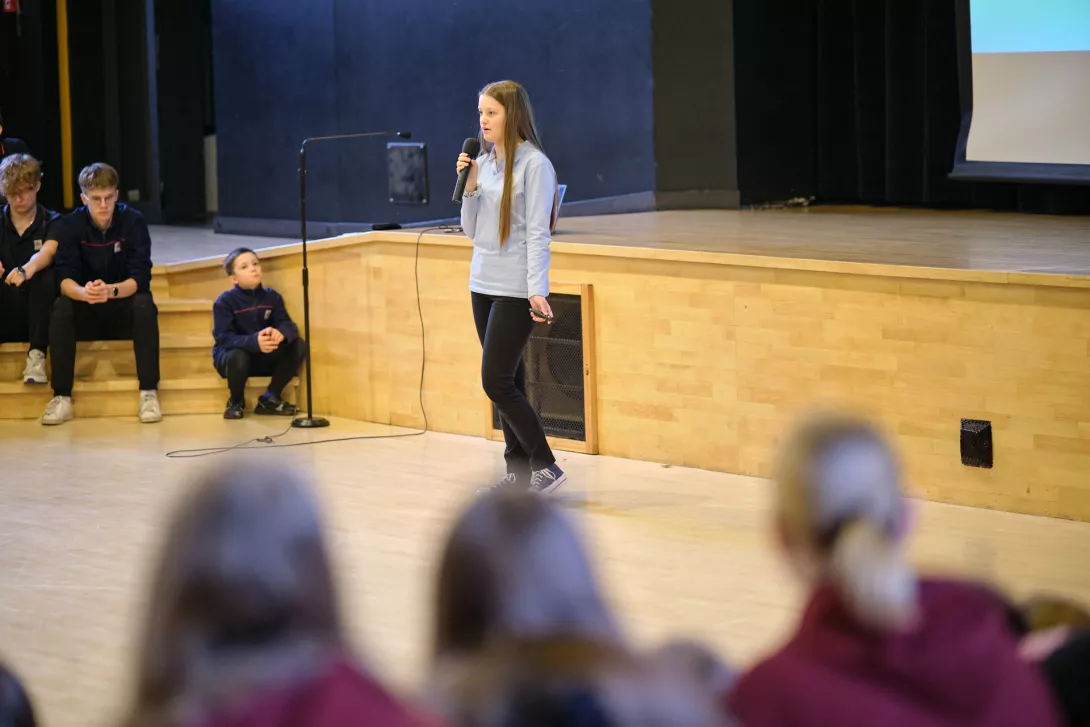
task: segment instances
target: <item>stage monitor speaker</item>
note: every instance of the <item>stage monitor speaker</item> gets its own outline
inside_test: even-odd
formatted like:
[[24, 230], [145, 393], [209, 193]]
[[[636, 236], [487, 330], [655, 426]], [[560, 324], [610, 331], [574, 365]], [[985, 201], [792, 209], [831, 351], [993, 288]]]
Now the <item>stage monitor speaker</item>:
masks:
[[962, 419], [960, 438], [962, 464], [970, 467], [993, 468], [993, 454], [992, 429], [991, 422], [982, 420]]
[[426, 205], [428, 200], [427, 150], [425, 144], [420, 142], [391, 142], [387, 144], [389, 201], [391, 204]]
[[[569, 284], [553, 284], [549, 300], [555, 318], [551, 325], [537, 324], [524, 351], [527, 396], [541, 420], [551, 446], [555, 449], [597, 454], [597, 430], [592, 291], [591, 285]], [[486, 400], [486, 437], [495, 440], [503, 441], [500, 413], [491, 402]]]

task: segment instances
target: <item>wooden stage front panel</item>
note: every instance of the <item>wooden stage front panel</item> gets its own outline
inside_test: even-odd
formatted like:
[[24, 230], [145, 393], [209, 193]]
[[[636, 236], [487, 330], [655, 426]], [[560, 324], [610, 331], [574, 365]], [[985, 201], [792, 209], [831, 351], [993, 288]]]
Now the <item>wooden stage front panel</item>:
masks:
[[[921, 214], [844, 214], [836, 244], [825, 220], [809, 259], [755, 253], [778, 249], [774, 240], [805, 235], [807, 215], [782, 214], [781, 231], [742, 245], [737, 232], [767, 213], [693, 213], [694, 227], [686, 232], [682, 213], [670, 214], [678, 227], [657, 246], [648, 214], [561, 222], [563, 229], [628, 229], [639, 248], [586, 234], [586, 245], [567, 232], [553, 244], [553, 280], [594, 287], [599, 453], [767, 477], [775, 447], [796, 414], [817, 405], [838, 405], [880, 418], [898, 438], [915, 491], [928, 499], [1090, 521], [1090, 278], [1081, 276], [1076, 251], [1080, 221], [1037, 217], [1036, 260], [1050, 259], [1049, 274], [1034, 272], [1032, 253], [1014, 248], [1015, 233], [1006, 232], [1003, 264], [988, 264], [981, 240], [965, 233], [972, 221], [1004, 231], [1004, 220], [1029, 234], [1024, 216], [970, 214], [954, 217], [944, 248], [940, 245], [942, 212], [930, 216], [931, 236], [914, 261], [896, 237], [898, 228], [920, 229]], [[315, 407], [318, 413], [415, 427], [423, 424], [418, 398], [420, 335], [414, 280], [415, 233], [394, 232], [347, 236], [313, 243], [310, 252]], [[427, 350], [424, 403], [433, 430], [483, 436], [478, 347], [466, 289], [471, 244], [459, 235], [428, 234], [419, 248], [419, 277]], [[177, 264], [165, 269], [172, 298], [213, 298], [226, 285], [218, 259]], [[293, 316], [302, 324], [299, 245], [262, 251], [268, 283], [284, 293]], [[961, 417], [993, 422], [996, 466], [991, 470], [963, 467], [959, 457], [959, 430]], [[898, 247], [902, 264], [881, 263], [881, 245]], [[954, 258], [983, 260], [978, 269], [943, 263]], [[727, 252], [711, 252], [716, 235], [722, 235]], [[687, 238], [689, 250], [670, 239]], [[792, 254], [805, 254], [804, 239]]]

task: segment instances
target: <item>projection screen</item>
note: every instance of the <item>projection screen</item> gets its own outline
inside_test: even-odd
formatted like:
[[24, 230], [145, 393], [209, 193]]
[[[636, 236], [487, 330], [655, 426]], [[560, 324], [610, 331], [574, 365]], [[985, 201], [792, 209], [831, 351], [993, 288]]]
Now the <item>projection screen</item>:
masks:
[[[953, 176], [978, 179], [1090, 182], [1090, 0], [962, 0], [959, 21], [962, 62], [961, 73], [963, 125]], [[971, 64], [969, 73], [965, 67], [966, 56]]]

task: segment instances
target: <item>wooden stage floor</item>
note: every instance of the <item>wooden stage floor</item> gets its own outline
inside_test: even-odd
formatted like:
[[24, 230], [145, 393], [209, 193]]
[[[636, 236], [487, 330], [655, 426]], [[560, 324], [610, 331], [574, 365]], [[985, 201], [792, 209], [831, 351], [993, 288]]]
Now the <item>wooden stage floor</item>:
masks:
[[[584, 217], [561, 217], [555, 236], [556, 242], [577, 243], [861, 263], [971, 270], [1010, 271], [1090, 276], [1090, 217], [1067, 217], [974, 211], [940, 211], [866, 207], [821, 206], [796, 210], [727, 211], [714, 210], [670, 211]], [[242, 243], [259, 250], [294, 244], [292, 240], [214, 234], [206, 228], [161, 226], [153, 229], [155, 261], [160, 264], [173, 264], [201, 258], [222, 256]], [[402, 234], [415, 236], [417, 232], [409, 227]]]
[[[46, 725], [106, 725], [127, 692], [143, 590], [168, 511], [193, 471], [216, 463], [216, 458], [177, 460], [163, 457], [168, 450], [231, 444], [283, 430], [282, 421], [225, 422], [217, 416], [172, 417], [153, 427], [128, 419], [77, 420], [55, 429], [27, 421], [0, 422], [0, 461], [4, 467], [0, 492], [0, 654], [16, 666], [32, 687]], [[570, 508], [587, 531], [612, 599], [636, 641], [647, 645], [669, 634], [701, 634], [732, 659], [744, 663], [775, 644], [795, 620], [799, 596], [771, 548], [768, 483], [757, 479], [620, 459], [558, 453], [572, 480]], [[500, 474], [502, 445], [478, 438], [432, 433], [413, 438], [333, 443], [244, 454], [281, 457], [313, 472], [325, 505], [351, 626], [378, 670], [411, 690], [422, 670], [433, 572], [440, 533], [477, 484]], [[920, 535], [913, 544], [916, 560], [927, 567], [987, 576], [1019, 594], [1046, 588], [1090, 600], [1090, 524], [922, 502]], [[383, 426], [334, 419], [334, 427], [318, 433], [290, 432], [282, 442], [396, 431]]]
[[816, 207], [799, 210], [733, 211], [672, 211], [607, 216], [560, 218], [555, 241], [817, 260], [937, 268], [1090, 276], [1090, 217], [1067, 217], [974, 211], [944, 211], [842, 207]]

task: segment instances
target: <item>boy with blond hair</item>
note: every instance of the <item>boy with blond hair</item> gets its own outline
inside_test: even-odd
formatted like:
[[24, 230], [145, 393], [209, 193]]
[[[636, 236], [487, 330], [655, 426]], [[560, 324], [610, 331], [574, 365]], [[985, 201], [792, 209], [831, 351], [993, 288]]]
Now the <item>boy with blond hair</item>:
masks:
[[24, 384], [48, 384], [46, 362], [50, 309], [56, 297], [56, 285], [52, 263], [58, 244], [55, 238], [56, 224], [59, 214], [40, 205], [37, 200], [42, 176], [39, 162], [27, 154], [12, 154], [0, 161], [0, 196], [7, 200], [0, 214], [0, 342], [27, 342], [29, 346], [27, 361], [22, 376]]

